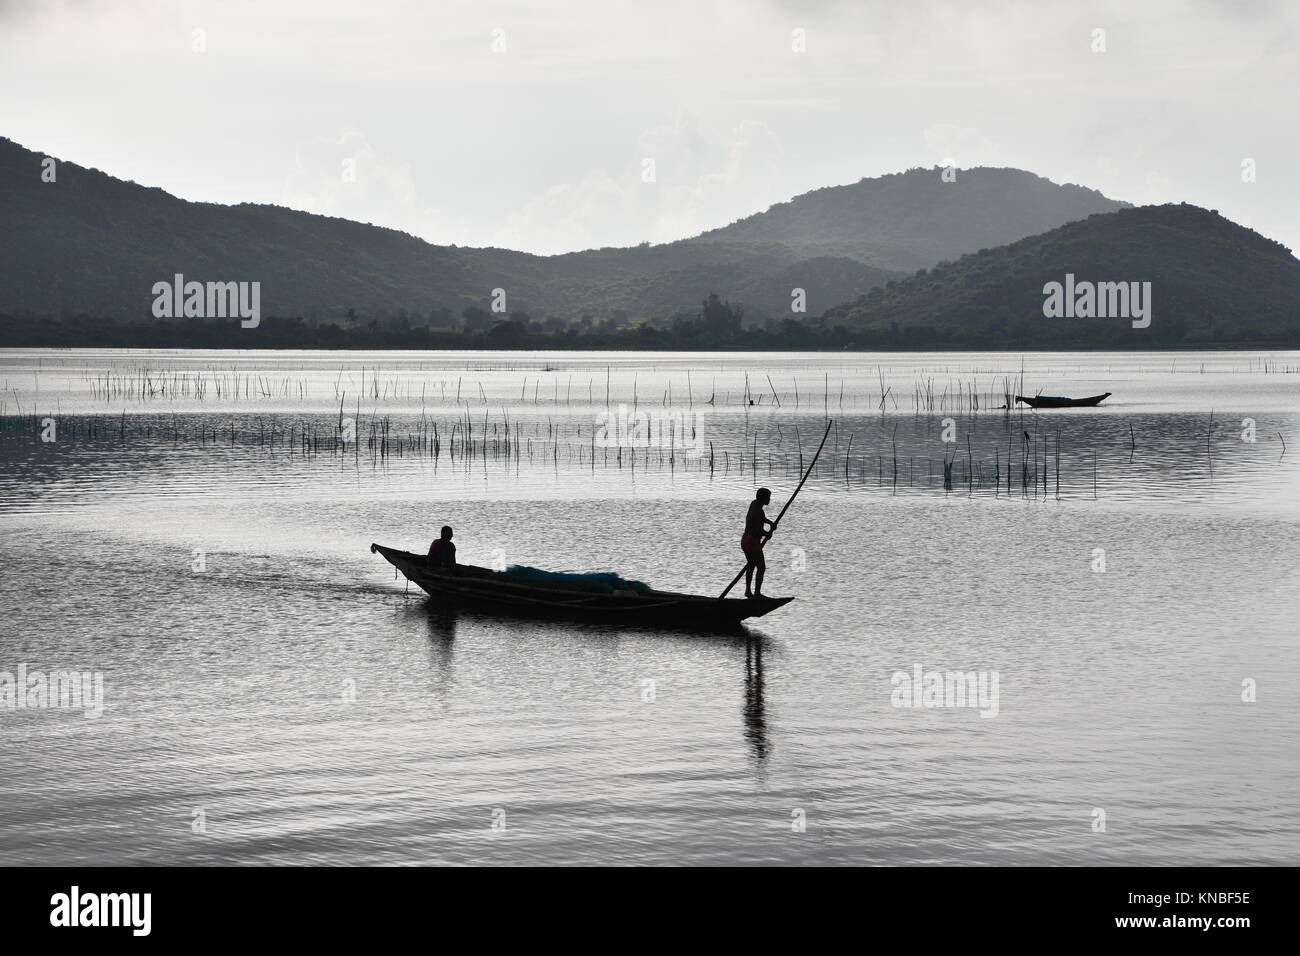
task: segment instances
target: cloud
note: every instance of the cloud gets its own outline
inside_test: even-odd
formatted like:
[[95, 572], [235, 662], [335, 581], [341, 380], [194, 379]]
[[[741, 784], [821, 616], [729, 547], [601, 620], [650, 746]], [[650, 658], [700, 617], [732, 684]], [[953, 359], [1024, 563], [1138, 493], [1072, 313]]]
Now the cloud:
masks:
[[318, 138], [299, 144], [295, 153], [296, 167], [286, 178], [282, 190], [282, 204], [300, 210], [372, 223], [426, 236], [436, 228], [438, 212], [422, 202], [408, 163], [383, 158], [360, 132], [347, 132], [336, 138]]
[[976, 129], [943, 123], [927, 126], [922, 135], [927, 153], [938, 165], [965, 168], [980, 166], [994, 166], [1002, 164], [1002, 146], [988, 139]]
[[673, 123], [653, 127], [637, 137], [637, 155], [612, 172], [594, 168], [576, 182], [553, 185], [509, 216], [499, 244], [543, 253], [607, 245], [630, 245], [645, 241], [656, 243], [670, 241], [720, 226], [786, 198], [774, 192], [782, 152], [778, 138], [767, 125], [749, 119], [726, 129], [710, 128], [695, 111], [682, 110]]

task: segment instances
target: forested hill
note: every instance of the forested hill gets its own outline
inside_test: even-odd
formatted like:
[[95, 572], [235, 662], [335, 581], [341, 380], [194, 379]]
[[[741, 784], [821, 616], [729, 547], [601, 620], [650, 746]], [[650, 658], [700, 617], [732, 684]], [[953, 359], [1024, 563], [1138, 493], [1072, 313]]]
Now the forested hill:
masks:
[[945, 181], [941, 169], [918, 169], [813, 191], [722, 228], [701, 234], [694, 242], [738, 242], [779, 244], [798, 254], [843, 256], [888, 269], [910, 272], [963, 254], [1016, 241], [1101, 212], [1112, 212], [1130, 205], [1079, 185], [1061, 185], [1019, 169], [981, 167], [954, 171], [951, 181]]
[[665, 323], [678, 313], [694, 313], [710, 291], [742, 308], [748, 322], [789, 317], [792, 288], [806, 289], [808, 314], [816, 314], [914, 268], [1119, 205], [1079, 186], [1057, 186], [1024, 171], [960, 170], [954, 183], [943, 183], [938, 170], [918, 170], [805, 194], [768, 211], [695, 238], [661, 245], [599, 249], [546, 257], [502, 249], [437, 246], [396, 230], [267, 205], [194, 203], [66, 161], [57, 162], [55, 182], [41, 181], [43, 155], [0, 138], [0, 203], [5, 225], [0, 232], [0, 313], [148, 320], [154, 284], [178, 273], [197, 281], [261, 281], [262, 313], [318, 321], [409, 321], [412, 325], [455, 326], [468, 307], [487, 308], [493, 288], [506, 290], [508, 311], [567, 325], [587, 317], [636, 324], [642, 319]]
[[[893, 347], [950, 345], [989, 348], [1111, 347], [1134, 348], [1203, 344], [1284, 347], [1300, 346], [1300, 262], [1286, 247], [1209, 210], [1185, 203], [1126, 209], [1071, 223], [1046, 233], [938, 265], [824, 313], [818, 322], [823, 330], [839, 329], [857, 345]], [[1043, 313], [1046, 283], [1065, 283], [1068, 273], [1078, 282], [1150, 282], [1151, 320], [1148, 328], [1136, 328], [1124, 318], [1047, 318]]]

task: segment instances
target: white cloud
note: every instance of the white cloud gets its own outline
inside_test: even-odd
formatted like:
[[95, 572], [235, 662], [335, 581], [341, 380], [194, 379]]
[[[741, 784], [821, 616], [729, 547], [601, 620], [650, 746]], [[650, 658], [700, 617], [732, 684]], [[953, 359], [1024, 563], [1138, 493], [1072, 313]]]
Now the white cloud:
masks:
[[[509, 218], [497, 244], [548, 253], [606, 245], [629, 245], [644, 241], [658, 243], [689, 236], [743, 217], [782, 198], [773, 185], [782, 150], [775, 134], [762, 123], [747, 120], [730, 129], [709, 130], [695, 112], [684, 109], [673, 123], [652, 128], [638, 137], [635, 152], [613, 172], [592, 169], [576, 182], [552, 185]], [[645, 182], [646, 161], [653, 162], [654, 181]]]
[[381, 225], [422, 236], [438, 230], [437, 210], [423, 205], [408, 162], [383, 158], [360, 132], [347, 132], [336, 138], [317, 138], [299, 144], [295, 151], [295, 167], [284, 182], [281, 203], [291, 208]]
[[943, 123], [938, 123], [925, 128], [922, 135], [928, 155], [934, 157], [932, 161], [917, 165], [929, 165], [954, 166], [964, 168], [1003, 165], [1002, 147], [984, 136], [976, 129]]

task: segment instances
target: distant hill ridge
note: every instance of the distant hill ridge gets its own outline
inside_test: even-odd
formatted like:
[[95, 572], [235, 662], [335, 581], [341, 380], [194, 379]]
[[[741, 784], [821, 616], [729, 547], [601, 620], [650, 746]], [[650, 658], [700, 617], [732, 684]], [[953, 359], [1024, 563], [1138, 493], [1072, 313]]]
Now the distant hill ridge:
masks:
[[488, 308], [492, 289], [506, 289], [508, 309], [568, 321], [585, 317], [664, 321], [679, 312], [695, 312], [709, 291], [743, 307], [749, 319], [789, 319], [792, 288], [806, 289], [808, 314], [819, 313], [919, 267], [1026, 236], [1084, 216], [1125, 206], [1082, 187], [1057, 185], [1018, 169], [959, 170], [955, 183], [942, 183], [937, 170], [918, 170], [815, 191], [719, 229], [673, 243], [542, 256], [502, 249], [434, 245], [396, 230], [266, 205], [197, 203], [60, 160], [55, 184], [40, 181], [42, 155], [0, 138], [0, 205], [6, 217], [0, 235], [0, 312], [148, 319], [152, 285], [177, 273], [202, 281], [261, 281], [262, 312], [324, 321], [406, 314], [415, 322], [444, 325], [470, 306]]
[[1012, 242], [1094, 214], [1128, 208], [1131, 204], [1109, 199], [1097, 191], [1073, 184], [1060, 185], [1019, 169], [983, 167], [957, 171], [952, 182], [943, 181], [940, 167], [864, 179], [855, 184], [818, 189], [717, 230], [706, 232], [693, 241], [767, 242], [781, 244], [802, 254], [843, 256], [889, 269], [911, 272], [963, 254]]

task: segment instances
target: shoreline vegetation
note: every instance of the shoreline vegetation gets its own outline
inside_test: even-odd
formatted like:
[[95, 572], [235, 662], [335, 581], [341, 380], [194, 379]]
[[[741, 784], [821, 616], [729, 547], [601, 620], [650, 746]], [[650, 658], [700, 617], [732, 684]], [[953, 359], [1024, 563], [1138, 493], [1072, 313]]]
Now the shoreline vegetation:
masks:
[[1286, 332], [1270, 335], [1243, 328], [1212, 336], [1147, 334], [1115, 322], [1027, 321], [1017, 327], [1003, 327], [995, 336], [982, 329], [926, 328], [853, 329], [843, 326], [819, 328], [789, 319], [774, 327], [711, 329], [699, 320], [678, 320], [666, 327], [595, 324], [589, 328], [552, 329], [517, 315], [476, 331], [415, 325], [402, 316], [353, 324], [267, 316], [253, 329], [240, 328], [239, 320], [163, 319], [128, 322], [94, 316], [0, 315], [0, 348], [85, 348], [329, 350], [722, 351], [1045, 351], [1300, 350], [1300, 335]]

